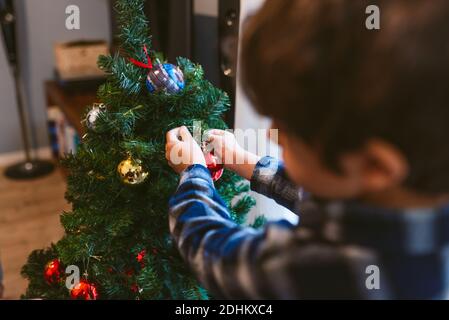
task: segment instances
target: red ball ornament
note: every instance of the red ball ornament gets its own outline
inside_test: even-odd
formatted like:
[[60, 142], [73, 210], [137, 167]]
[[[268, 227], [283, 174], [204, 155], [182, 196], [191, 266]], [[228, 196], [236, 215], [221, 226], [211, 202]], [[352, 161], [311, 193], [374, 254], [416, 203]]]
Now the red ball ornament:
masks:
[[98, 292], [96, 287], [94, 284], [90, 283], [86, 280], [81, 280], [70, 292], [72, 299], [91, 300], [97, 300], [98, 296]]
[[218, 158], [212, 153], [214, 152], [210, 152], [205, 155], [206, 164], [209, 171], [214, 182], [215, 181], [219, 180], [222, 176], [224, 171], [224, 166], [222, 163], [218, 163]]
[[62, 271], [61, 264], [59, 260], [60, 259], [55, 259], [49, 262], [48, 262], [45, 268], [44, 275], [44, 277], [47, 282], [47, 283], [52, 284], [59, 282], [61, 279], [61, 275]]

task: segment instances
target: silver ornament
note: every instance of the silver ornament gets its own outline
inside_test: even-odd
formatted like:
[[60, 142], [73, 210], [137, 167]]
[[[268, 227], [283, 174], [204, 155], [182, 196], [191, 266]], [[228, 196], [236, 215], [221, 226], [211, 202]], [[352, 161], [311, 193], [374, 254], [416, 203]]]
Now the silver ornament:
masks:
[[102, 113], [106, 110], [106, 106], [102, 103], [95, 103], [92, 108], [88, 113], [85, 120], [87, 128], [91, 130], [95, 130], [96, 128], [96, 122], [100, 115]]

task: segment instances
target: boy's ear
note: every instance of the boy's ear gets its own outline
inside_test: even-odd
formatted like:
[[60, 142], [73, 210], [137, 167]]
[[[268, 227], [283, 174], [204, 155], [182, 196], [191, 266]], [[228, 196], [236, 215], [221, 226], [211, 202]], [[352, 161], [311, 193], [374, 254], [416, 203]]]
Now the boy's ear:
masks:
[[389, 143], [379, 140], [370, 140], [366, 145], [363, 151], [363, 162], [361, 170], [361, 180], [363, 189], [367, 192], [375, 192], [384, 191], [390, 188], [400, 186], [404, 181], [408, 175], [409, 171], [409, 166], [407, 160], [399, 149]]

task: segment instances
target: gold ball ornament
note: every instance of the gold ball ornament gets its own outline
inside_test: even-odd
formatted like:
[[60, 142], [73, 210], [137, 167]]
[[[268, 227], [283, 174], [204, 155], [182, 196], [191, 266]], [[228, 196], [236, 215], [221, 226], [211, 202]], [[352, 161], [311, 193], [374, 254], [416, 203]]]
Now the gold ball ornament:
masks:
[[129, 158], [123, 161], [118, 165], [117, 170], [123, 183], [131, 185], [137, 185], [143, 183], [146, 179], [150, 173], [144, 171], [141, 164], [140, 160], [129, 157]]

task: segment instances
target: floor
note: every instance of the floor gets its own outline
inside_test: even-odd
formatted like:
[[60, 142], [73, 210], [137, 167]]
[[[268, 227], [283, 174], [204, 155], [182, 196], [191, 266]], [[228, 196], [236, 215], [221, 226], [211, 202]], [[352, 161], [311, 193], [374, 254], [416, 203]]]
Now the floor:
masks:
[[2, 168], [0, 171], [0, 258], [3, 266], [4, 276], [4, 299], [18, 299], [25, 290], [28, 282], [20, 276], [20, 270], [26, 261], [28, 254], [34, 249], [45, 247], [61, 238], [63, 231], [59, 221], [59, 215], [62, 211], [71, 209], [64, 199], [65, 185], [65, 180], [59, 169], [47, 177], [25, 182], [11, 181], [4, 177]]

